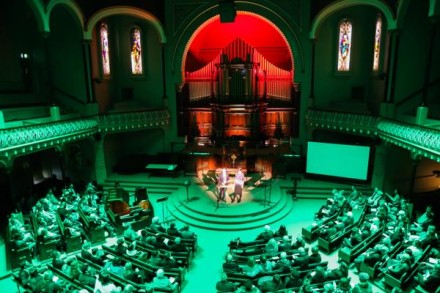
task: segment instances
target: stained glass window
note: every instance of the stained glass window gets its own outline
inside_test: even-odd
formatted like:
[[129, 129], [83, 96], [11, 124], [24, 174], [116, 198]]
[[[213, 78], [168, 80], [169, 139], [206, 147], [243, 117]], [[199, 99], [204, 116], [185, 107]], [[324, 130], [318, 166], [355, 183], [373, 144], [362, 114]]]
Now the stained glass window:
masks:
[[379, 71], [380, 53], [381, 40], [382, 30], [382, 19], [380, 15], [379, 15], [376, 21], [375, 37], [374, 46], [373, 66], [373, 71]]
[[337, 67], [338, 71], [349, 71], [350, 67], [351, 44], [352, 30], [352, 24], [348, 20], [344, 20], [339, 23], [339, 32], [338, 55], [338, 65]]
[[141, 74], [143, 73], [142, 60], [142, 55], [141, 36], [141, 32], [139, 28], [134, 28], [130, 31], [131, 43], [131, 66], [132, 74]]
[[108, 28], [107, 24], [103, 23], [100, 26], [100, 34], [101, 50], [102, 66], [102, 70], [104, 75], [109, 76], [111, 72], [110, 71], [110, 60], [109, 49], [109, 45], [108, 34], [109, 36]]

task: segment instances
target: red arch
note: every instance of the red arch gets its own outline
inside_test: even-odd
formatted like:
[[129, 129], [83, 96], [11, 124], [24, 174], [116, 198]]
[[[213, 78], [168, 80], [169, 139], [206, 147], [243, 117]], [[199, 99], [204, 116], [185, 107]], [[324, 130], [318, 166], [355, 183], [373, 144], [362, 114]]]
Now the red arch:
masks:
[[[285, 38], [273, 24], [263, 18], [254, 14], [240, 13], [239, 11], [234, 23], [221, 23], [219, 17], [214, 17], [198, 29], [190, 44], [185, 65], [185, 71], [195, 71], [211, 61], [221, 50], [235, 39], [239, 38], [258, 50], [273, 64], [285, 70], [292, 70], [293, 65], [291, 53]], [[272, 48], [277, 50], [270, 50]]]

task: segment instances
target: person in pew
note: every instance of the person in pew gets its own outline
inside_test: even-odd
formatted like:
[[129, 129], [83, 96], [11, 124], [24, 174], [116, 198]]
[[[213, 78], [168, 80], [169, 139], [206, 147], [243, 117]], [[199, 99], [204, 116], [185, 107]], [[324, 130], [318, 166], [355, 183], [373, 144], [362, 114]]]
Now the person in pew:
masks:
[[270, 279], [265, 281], [266, 282], [261, 283], [259, 287], [260, 287], [262, 293], [268, 292], [272, 292], [284, 289], [285, 288], [285, 284], [279, 274], [275, 274], [272, 278], [271, 276]]
[[383, 271], [388, 273], [398, 279], [400, 279], [404, 273], [405, 273], [410, 269], [411, 265], [411, 256], [407, 253], [400, 253], [396, 259], [394, 259], [390, 260], [387, 267], [387, 268]]
[[319, 266], [317, 266], [314, 271], [310, 273], [310, 284], [317, 284], [325, 282], [326, 278], [325, 274], [325, 270], [323, 267]]
[[142, 242], [148, 243], [149, 237], [150, 237], [147, 232], [146, 230], [141, 230], [140, 233], [139, 241]]
[[272, 238], [274, 237], [274, 233], [269, 225], [265, 225], [264, 230], [265, 231], [261, 232], [257, 237], [256, 240], [262, 240], [267, 242], [268, 241]]
[[242, 272], [242, 270], [238, 264], [234, 261], [232, 254], [228, 253], [226, 256], [225, 261], [222, 266], [224, 272]]
[[414, 233], [425, 231], [427, 231], [427, 228], [434, 223], [434, 214], [433, 209], [431, 205], [427, 205], [425, 212], [417, 218], [417, 222], [416, 220], [412, 225], [411, 224], [410, 231]]
[[136, 249], [136, 241], [135, 241], [131, 243], [130, 243], [127, 248], [125, 254], [131, 257], [136, 258], [138, 257], [138, 253], [139, 253]]
[[353, 288], [351, 292], [354, 293], [373, 293], [373, 289], [371, 284], [369, 282], [369, 275], [366, 273], [363, 272], [359, 274], [359, 283], [356, 284]]
[[166, 236], [160, 233], [159, 233], [157, 234], [156, 235], [156, 242], [153, 244], [156, 249], [163, 249], [168, 250], [168, 246], [167, 244], [169, 240], [169, 239], [165, 237]]
[[275, 262], [271, 260], [268, 256], [264, 254], [264, 255], [261, 256], [260, 263], [262, 270], [263, 273], [270, 272], [275, 268]]
[[330, 270], [328, 270], [325, 272], [326, 280], [338, 280], [344, 277], [348, 277], [349, 268], [347, 263], [343, 261], [342, 261], [337, 268]]
[[129, 261], [125, 263], [124, 268], [122, 274], [124, 278], [130, 281], [137, 283], [145, 283], [145, 279], [146, 279], [145, 273], [141, 270], [137, 269], [139, 268], [134, 269], [133, 266], [132, 262]]
[[137, 292], [136, 288], [132, 285], [131, 284], [127, 284], [122, 291], [122, 293], [133, 293]]
[[303, 282], [303, 281], [301, 278], [300, 271], [296, 268], [292, 268], [290, 274], [286, 279], [286, 288], [298, 288], [302, 286]]
[[92, 262], [102, 266], [103, 264], [104, 266], [104, 262], [102, 258], [102, 257], [95, 256], [91, 251], [91, 246], [90, 242], [86, 241], [82, 246], [81, 252], [80, 255], [85, 259], [92, 261]]
[[298, 255], [293, 254], [292, 257], [293, 258], [292, 265], [299, 268], [301, 270], [307, 268], [310, 262], [310, 258], [305, 248], [304, 247], [300, 247], [299, 249], [298, 247]]
[[162, 260], [160, 256], [158, 251], [154, 251], [152, 252], [151, 253], [149, 260], [148, 258], [147, 264], [149, 264], [156, 267], [160, 265]]
[[172, 256], [170, 252], [166, 252], [162, 253], [159, 253], [160, 261], [158, 265], [158, 267], [164, 268], [165, 269], [172, 268], [176, 268], [178, 267], [176, 262], [174, 258]]
[[223, 292], [228, 293], [232, 292], [236, 290], [236, 284], [235, 284], [232, 282], [228, 281], [228, 278], [226, 273], [224, 272], [222, 272], [220, 282], [219, 280], [216, 284], [216, 290], [219, 292]]
[[284, 235], [281, 242], [278, 246], [278, 251], [282, 252], [283, 251], [289, 251], [291, 248], [291, 240], [288, 235]]
[[424, 248], [425, 248], [430, 245], [435, 245], [438, 241], [439, 240], [438, 236], [436, 232], [436, 228], [434, 225], [430, 225], [427, 229], [427, 231], [425, 232], [421, 232], [419, 235], [419, 241], [421, 242], [421, 246]]
[[334, 200], [330, 198], [328, 199], [327, 200], [326, 205], [323, 205], [315, 215], [315, 220], [320, 220], [324, 218], [325, 217], [329, 217], [335, 214], [339, 209], [339, 203]]
[[180, 237], [176, 237], [171, 245], [168, 246], [170, 251], [177, 252], [188, 252], [188, 248], [185, 244], [181, 243], [181, 239]]
[[111, 260], [106, 262], [104, 265], [104, 270], [108, 271], [112, 273], [122, 277], [123, 275], [123, 266], [122, 261], [120, 258], [116, 257], [115, 258]]
[[111, 282], [110, 278], [107, 272], [103, 271], [101, 271], [99, 275], [97, 277], [95, 283], [94, 292], [107, 293], [111, 293], [120, 292], [121, 288], [116, 286], [113, 282]]
[[312, 246], [311, 249], [311, 254], [309, 256], [309, 263], [312, 264], [318, 263], [322, 262], [322, 257], [320, 253], [319, 248], [318, 246]]
[[361, 264], [364, 263], [372, 267], [381, 259], [386, 255], [387, 255], [390, 249], [391, 248], [383, 243], [379, 243], [374, 246], [374, 247], [369, 249], [365, 252], [364, 252], [360, 255], [354, 260], [355, 266], [356, 267], [359, 272], [360, 270]]
[[92, 269], [86, 264], [81, 264], [79, 268], [80, 268], [80, 272], [78, 280], [80, 283], [85, 284], [92, 287], [95, 285], [95, 281], [96, 281], [94, 276], [96, 275], [96, 271], [95, 271]]
[[151, 283], [147, 283], [145, 287], [147, 292], [153, 292], [156, 288], [173, 290], [177, 288], [178, 286], [178, 282], [173, 282], [174, 280], [169, 278], [165, 276], [165, 273], [163, 269], [158, 269], [156, 273], [156, 275]]
[[197, 237], [197, 235], [192, 231], [190, 231], [190, 229], [188, 225], [184, 225], [179, 231], [181, 235], [179, 236], [183, 239], [196, 239]]
[[40, 290], [41, 293], [50, 293], [59, 292], [61, 289], [62, 282], [57, 279], [54, 279], [54, 276], [51, 270], [46, 270], [43, 274], [42, 282]]
[[264, 250], [265, 253], [272, 256], [278, 253], [278, 242], [273, 238], [271, 238], [266, 244]]
[[279, 229], [274, 233], [274, 237], [280, 237], [280, 238], [288, 235], [288, 233], [287, 229], [285, 225], [280, 225]]
[[298, 249], [302, 247], [304, 248], [306, 244], [306, 243], [303, 237], [301, 236], [303, 235], [297, 235], [296, 239], [293, 242], [290, 248], [292, 250]]
[[285, 252], [281, 252], [280, 257], [280, 259], [276, 262], [275, 267], [276, 270], [280, 270], [284, 272], [289, 272], [291, 268], [292, 264], [292, 263], [287, 257], [287, 253]]
[[350, 278], [344, 277], [342, 277], [339, 281], [337, 287], [335, 291], [335, 293], [350, 293], [352, 289], [352, 287], [350, 283]]
[[380, 200], [384, 198], [384, 194], [380, 189], [376, 187], [370, 197], [368, 197], [367, 202], [367, 203], [370, 207], [375, 208], [378, 206]]
[[32, 292], [40, 292], [42, 287], [43, 282], [43, 278], [41, 274], [40, 275], [36, 268], [32, 266], [29, 270], [29, 279], [27, 285], [31, 288]]
[[243, 285], [238, 288], [235, 292], [236, 293], [261, 293], [260, 289], [258, 288], [254, 285], [253, 284], [251, 280], [246, 280], [243, 284]]
[[180, 237], [181, 235], [180, 231], [177, 228], [175, 223], [173, 222], [171, 222], [169, 227], [166, 231], [167, 234], [171, 236]]
[[435, 292], [439, 287], [440, 289], [440, 264], [438, 259], [437, 258], [437, 263], [434, 264], [430, 263], [425, 263], [418, 272], [417, 279], [418, 284], [425, 290], [429, 292]]
[[353, 227], [351, 230], [350, 236], [348, 238], [344, 238], [344, 239], [341, 246], [343, 247], [347, 247], [352, 248], [362, 242], [362, 233], [358, 227]]
[[124, 239], [128, 241], [134, 241], [138, 239], [139, 237], [139, 236], [135, 230], [133, 229], [131, 224], [125, 224], [125, 228], [123, 234]]
[[152, 218], [152, 222], [150, 226], [150, 229], [156, 232], [160, 232], [165, 233], [166, 231], [165, 227], [164, 227], [160, 221], [159, 217], [156, 216]]
[[254, 257], [250, 256], [247, 261], [245, 265], [241, 267], [244, 274], [245, 274], [250, 277], [254, 277], [258, 275], [262, 270], [261, 266], [255, 262], [255, 261]]

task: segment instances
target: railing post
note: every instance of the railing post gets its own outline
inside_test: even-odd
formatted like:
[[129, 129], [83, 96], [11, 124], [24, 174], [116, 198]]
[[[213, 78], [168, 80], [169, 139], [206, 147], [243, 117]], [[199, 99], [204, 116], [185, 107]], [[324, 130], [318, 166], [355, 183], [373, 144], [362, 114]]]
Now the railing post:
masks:
[[396, 73], [398, 61], [398, 56], [399, 38], [398, 31], [389, 31], [390, 43], [388, 53], [388, 62], [386, 70], [387, 70], [386, 78], [385, 82], [386, 88], [385, 86], [385, 91], [386, 102], [393, 103], [394, 101], [395, 87]]

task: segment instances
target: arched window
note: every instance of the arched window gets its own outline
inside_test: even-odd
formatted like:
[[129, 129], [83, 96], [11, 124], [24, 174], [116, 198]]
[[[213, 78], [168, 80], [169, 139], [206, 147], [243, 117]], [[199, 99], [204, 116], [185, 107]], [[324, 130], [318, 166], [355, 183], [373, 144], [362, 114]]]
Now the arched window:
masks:
[[373, 71], [377, 72], [378, 70], [379, 72], [380, 56], [381, 46], [382, 26], [382, 19], [381, 15], [378, 15], [376, 22], [375, 37], [374, 46], [373, 65]]
[[107, 24], [103, 23], [101, 23], [100, 28], [100, 32], [99, 30], [100, 36], [101, 51], [102, 71], [104, 76], [109, 76], [111, 72], [110, 69], [110, 56], [109, 43], [108, 34], [109, 36], [108, 28]]
[[135, 27], [131, 29], [130, 34], [131, 61], [131, 66], [132, 74], [136, 75], [141, 74], [143, 73], [142, 58], [142, 51], [141, 36], [141, 32], [139, 28]]
[[338, 54], [338, 62], [337, 71], [349, 71], [350, 67], [351, 44], [352, 30], [352, 25], [350, 21], [343, 19], [339, 24], [339, 31]]

